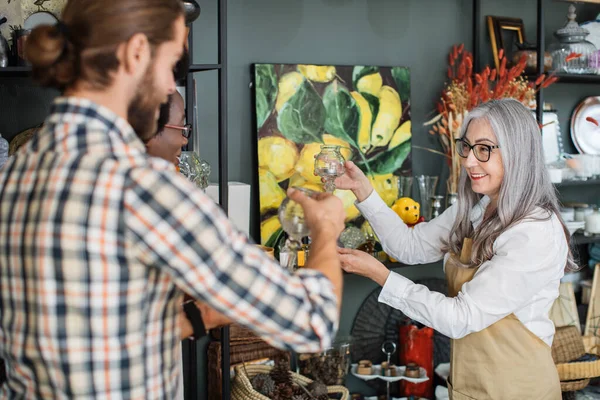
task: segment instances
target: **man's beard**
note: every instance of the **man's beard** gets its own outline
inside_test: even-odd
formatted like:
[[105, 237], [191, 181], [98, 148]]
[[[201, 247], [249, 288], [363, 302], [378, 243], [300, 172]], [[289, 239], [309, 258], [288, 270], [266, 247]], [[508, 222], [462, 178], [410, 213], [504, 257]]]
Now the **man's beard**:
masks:
[[154, 83], [154, 76], [152, 66], [149, 66], [144, 78], [140, 84], [137, 92], [129, 106], [128, 111], [128, 120], [139, 138], [144, 142], [155, 136], [157, 127], [157, 112], [162, 101], [157, 94], [158, 90], [156, 90]]

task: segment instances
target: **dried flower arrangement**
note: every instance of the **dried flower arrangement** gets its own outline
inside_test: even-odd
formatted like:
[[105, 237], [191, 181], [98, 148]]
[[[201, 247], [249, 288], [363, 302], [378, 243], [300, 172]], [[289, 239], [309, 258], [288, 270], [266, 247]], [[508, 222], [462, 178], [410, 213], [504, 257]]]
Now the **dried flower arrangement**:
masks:
[[480, 104], [493, 99], [508, 98], [513, 98], [518, 100], [528, 107], [534, 102], [536, 93], [539, 89], [548, 87], [559, 79], [553, 74], [542, 74], [534, 81], [528, 81], [522, 75], [526, 66], [526, 59], [524, 55], [517, 64], [508, 69], [503, 50], [499, 51], [500, 68], [496, 70], [486, 66], [481, 73], [473, 73], [473, 55], [464, 49], [464, 45], [453, 46], [448, 58], [449, 65], [447, 75], [450, 81], [445, 86], [440, 100], [436, 106], [437, 115], [424, 125], [433, 125], [430, 134], [439, 136], [444, 155], [447, 159], [450, 171], [447, 186], [448, 193], [456, 193], [458, 188], [458, 180], [460, 172], [460, 164], [459, 157], [456, 153], [454, 139], [458, 137], [464, 119], [468, 112]]

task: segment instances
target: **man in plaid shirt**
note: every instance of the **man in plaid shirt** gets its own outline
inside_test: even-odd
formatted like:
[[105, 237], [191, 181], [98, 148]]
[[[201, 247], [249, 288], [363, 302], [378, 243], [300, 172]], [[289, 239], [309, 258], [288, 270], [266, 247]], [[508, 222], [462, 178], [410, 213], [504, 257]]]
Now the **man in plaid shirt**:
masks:
[[328, 346], [337, 328], [342, 281], [335, 240], [345, 225], [341, 201], [327, 194], [313, 200], [293, 191], [289, 195], [304, 206], [313, 241], [308, 268], [292, 276], [266, 256], [233, 227], [217, 205], [175, 171], [171, 162], [148, 157], [143, 142], [155, 132], [158, 107], [175, 89], [172, 71], [182, 53], [185, 29], [180, 0], [68, 0], [61, 24], [36, 28], [28, 38], [27, 57], [32, 62], [34, 77], [42, 84], [63, 90], [64, 96], [56, 99], [41, 131], [0, 172], [0, 358], [6, 360], [8, 380], [0, 389], [0, 398], [143, 399], [168, 399], [174, 397], [178, 387], [180, 330], [177, 323], [183, 291], [252, 330], [274, 346], [310, 353]]

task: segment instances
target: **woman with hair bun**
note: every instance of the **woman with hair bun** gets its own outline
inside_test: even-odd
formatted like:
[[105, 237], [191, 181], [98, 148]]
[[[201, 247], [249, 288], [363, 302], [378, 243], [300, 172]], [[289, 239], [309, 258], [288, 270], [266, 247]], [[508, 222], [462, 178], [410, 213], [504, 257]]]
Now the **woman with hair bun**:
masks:
[[555, 189], [549, 179], [544, 162], [540, 129], [530, 111], [515, 99], [501, 99], [482, 104], [470, 112], [464, 122], [456, 146], [462, 165], [457, 203], [433, 220], [408, 228], [374, 191], [365, 175], [351, 161], [346, 164], [347, 175], [336, 179], [336, 187], [352, 190], [358, 199], [357, 206], [370, 223], [388, 254], [404, 264], [423, 264], [443, 260], [450, 296], [431, 291], [388, 269], [368, 254], [354, 250], [339, 249], [344, 270], [371, 278], [383, 287], [379, 301], [398, 309], [411, 318], [433, 328], [452, 339], [451, 372], [448, 384], [451, 399], [562, 399], [559, 378], [551, 354], [551, 346], [555, 330], [549, 311], [559, 294], [559, 286], [565, 270], [577, 269], [569, 249], [570, 234], [561, 218]]

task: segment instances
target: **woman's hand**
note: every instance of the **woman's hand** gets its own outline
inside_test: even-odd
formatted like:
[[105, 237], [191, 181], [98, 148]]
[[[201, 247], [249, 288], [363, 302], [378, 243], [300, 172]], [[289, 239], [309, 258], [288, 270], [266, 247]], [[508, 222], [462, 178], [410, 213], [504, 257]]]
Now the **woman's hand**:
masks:
[[371, 279], [382, 286], [385, 284], [390, 272], [383, 264], [368, 253], [359, 250], [340, 248], [338, 250], [343, 270], [347, 272], [363, 276]]
[[363, 201], [372, 193], [373, 187], [370, 181], [360, 169], [351, 161], [346, 161], [345, 166], [345, 174], [335, 179], [335, 184], [338, 189], [352, 190], [359, 202]]

